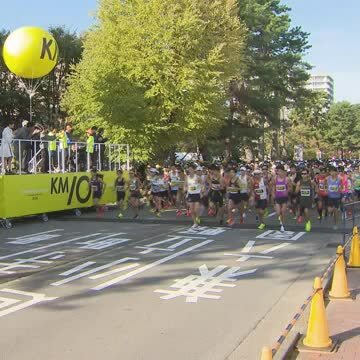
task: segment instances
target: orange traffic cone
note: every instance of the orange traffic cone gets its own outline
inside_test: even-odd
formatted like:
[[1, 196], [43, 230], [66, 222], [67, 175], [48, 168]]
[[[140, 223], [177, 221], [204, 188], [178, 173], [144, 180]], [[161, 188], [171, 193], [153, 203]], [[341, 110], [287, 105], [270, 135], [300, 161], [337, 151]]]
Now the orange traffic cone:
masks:
[[261, 359], [259, 360], [272, 360], [273, 358], [272, 353], [272, 349], [269, 347], [263, 347], [261, 355]]
[[360, 268], [360, 241], [358, 232], [358, 228], [355, 226], [353, 230], [352, 242], [351, 247], [350, 255], [348, 265], [350, 267], [356, 268]]
[[331, 289], [329, 293], [329, 299], [351, 299], [351, 295], [348, 286], [346, 271], [346, 266], [343, 253], [344, 251], [342, 246], [338, 246], [337, 251], [338, 258], [335, 264]]
[[324, 296], [323, 292], [321, 278], [317, 276], [314, 281], [314, 289], [317, 291], [313, 297], [311, 304], [310, 313], [308, 322], [307, 335], [303, 340], [303, 344], [307, 347], [314, 349], [325, 350], [329, 350], [333, 343], [329, 335], [328, 325], [326, 315], [324, 300]]

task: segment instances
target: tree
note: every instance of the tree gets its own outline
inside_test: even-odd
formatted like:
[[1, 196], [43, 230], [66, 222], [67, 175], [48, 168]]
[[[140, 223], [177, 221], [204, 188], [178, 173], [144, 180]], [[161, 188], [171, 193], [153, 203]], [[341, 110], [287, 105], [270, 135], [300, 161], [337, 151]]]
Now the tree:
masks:
[[327, 150], [328, 145], [324, 139], [324, 133], [327, 120], [327, 114], [330, 107], [330, 101], [328, 95], [323, 92], [311, 92], [309, 96], [296, 103], [296, 107], [290, 111], [289, 118], [286, 127], [286, 145], [288, 154], [292, 154], [295, 145], [300, 144], [304, 146], [304, 153], [306, 158], [315, 158], [317, 149]]
[[291, 27], [290, 8], [280, 4], [280, 0], [239, 0], [239, 18], [246, 25], [248, 32], [245, 49], [246, 68], [241, 79], [234, 83], [231, 88], [232, 100], [232, 113], [228, 132], [234, 133], [234, 129], [238, 128], [237, 140], [254, 151], [254, 139], [261, 157], [264, 157], [264, 150], [259, 138], [265, 136], [266, 132], [271, 132], [272, 147], [275, 151], [274, 156], [279, 157], [279, 133], [281, 126], [280, 110], [307, 95], [304, 86], [309, 77], [308, 72], [311, 67], [303, 59], [305, 52], [309, 49], [308, 36], [300, 27]]
[[54, 70], [43, 80], [42, 85], [39, 89], [37, 96], [37, 100], [43, 104], [45, 109], [44, 118], [43, 122], [53, 124], [53, 125], [58, 123], [59, 117], [62, 118], [66, 117], [66, 113], [62, 109], [60, 104], [62, 96], [65, 92], [67, 84], [66, 80], [72, 71], [72, 67], [80, 61], [82, 54], [82, 40], [75, 32], [71, 32], [64, 27], [50, 27], [49, 31], [54, 37], [57, 42], [59, 49], [59, 56], [58, 63]]
[[347, 102], [340, 102], [332, 105], [328, 113], [328, 115], [324, 134], [325, 140], [331, 143], [333, 150], [340, 150], [343, 158], [344, 156], [344, 150], [359, 150], [360, 143], [359, 136], [359, 121], [357, 107]]
[[228, 82], [231, 78], [240, 76], [242, 68], [242, 54], [245, 31], [238, 18], [234, 0], [205, 0], [201, 1], [183, 0], [140, 0], [136, 1], [100, 0], [98, 15], [98, 25], [87, 33], [85, 38], [83, 59], [70, 79], [70, 86], [63, 100], [63, 104], [72, 115], [75, 122], [84, 129], [90, 119], [93, 124], [100, 124], [108, 130], [107, 134], [113, 142], [127, 141], [137, 150], [137, 157], [149, 157], [162, 153], [181, 141], [192, 142], [194, 146], [203, 141], [211, 134], [215, 134], [224, 121], [227, 113], [226, 103]]

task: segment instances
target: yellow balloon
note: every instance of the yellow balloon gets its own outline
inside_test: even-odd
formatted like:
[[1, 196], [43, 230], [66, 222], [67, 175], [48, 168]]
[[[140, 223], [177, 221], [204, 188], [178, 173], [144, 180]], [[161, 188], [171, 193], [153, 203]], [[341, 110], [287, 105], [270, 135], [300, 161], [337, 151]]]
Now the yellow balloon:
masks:
[[57, 64], [58, 56], [58, 46], [53, 36], [47, 31], [38, 27], [21, 27], [10, 34], [5, 41], [3, 48], [3, 56], [5, 63], [10, 71], [21, 77], [29, 79], [34, 79], [42, 77], [50, 73]]

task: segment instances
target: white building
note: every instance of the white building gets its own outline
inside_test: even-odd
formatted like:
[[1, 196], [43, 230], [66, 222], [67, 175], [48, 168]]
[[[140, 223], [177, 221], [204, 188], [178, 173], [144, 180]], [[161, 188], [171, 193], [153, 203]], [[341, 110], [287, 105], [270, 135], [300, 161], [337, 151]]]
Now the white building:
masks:
[[328, 75], [312, 75], [308, 81], [307, 85], [306, 87], [311, 90], [316, 91], [322, 91], [326, 92], [329, 96], [331, 102], [334, 102], [334, 81], [332, 77]]

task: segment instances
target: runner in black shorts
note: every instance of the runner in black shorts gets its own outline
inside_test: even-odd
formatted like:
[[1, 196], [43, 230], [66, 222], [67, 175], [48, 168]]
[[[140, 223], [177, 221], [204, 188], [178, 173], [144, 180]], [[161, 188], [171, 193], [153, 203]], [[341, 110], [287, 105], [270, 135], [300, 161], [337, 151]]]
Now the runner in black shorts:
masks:
[[236, 172], [234, 168], [233, 168], [229, 170], [229, 183], [227, 187], [227, 192], [229, 201], [228, 212], [228, 217], [227, 224], [231, 226], [235, 224], [234, 215], [236, 209], [239, 209], [241, 203], [240, 186], [239, 180], [237, 176], [236, 177]]
[[209, 192], [209, 216], [217, 216], [220, 225], [224, 224], [223, 223], [224, 207], [224, 198], [223, 198], [225, 186], [224, 181], [220, 173], [220, 169], [214, 165], [209, 169], [210, 171], [207, 180], [210, 189]]
[[97, 171], [93, 169], [91, 172], [91, 176], [89, 185], [92, 192], [93, 203], [97, 213], [98, 218], [99, 217], [104, 215], [104, 206], [100, 205], [100, 200], [102, 196], [105, 191], [106, 186], [102, 179], [101, 175], [97, 173]]

